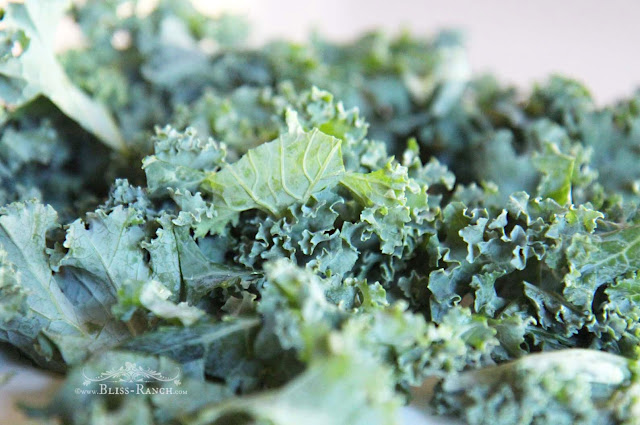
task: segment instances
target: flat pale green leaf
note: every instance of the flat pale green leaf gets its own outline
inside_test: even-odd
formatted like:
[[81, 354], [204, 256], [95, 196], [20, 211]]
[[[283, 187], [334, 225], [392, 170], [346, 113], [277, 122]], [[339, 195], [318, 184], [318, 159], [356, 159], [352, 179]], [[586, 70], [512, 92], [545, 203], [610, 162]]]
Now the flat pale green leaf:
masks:
[[610, 286], [605, 290], [610, 302], [614, 303], [616, 308], [618, 308], [620, 312], [631, 312], [636, 306], [640, 306], [640, 283], [638, 280], [637, 274], [633, 274], [630, 278], [621, 279], [615, 283], [615, 285]]
[[56, 369], [63, 367], [56, 353], [57, 347], [66, 363], [74, 363], [85, 357], [87, 352], [113, 343], [118, 340], [118, 335], [126, 335], [126, 331], [100, 321], [93, 324], [95, 312], [92, 308], [96, 302], [100, 310], [109, 300], [92, 281], [84, 282], [87, 289], [95, 298], [86, 303], [77, 304], [76, 290], [72, 288], [80, 284], [65, 273], [54, 275], [49, 265], [45, 236], [47, 232], [58, 227], [56, 212], [50, 207], [35, 202], [15, 203], [0, 209], [0, 250], [3, 254], [2, 272], [17, 271], [11, 282], [3, 281], [0, 296], [0, 339], [15, 345], [41, 365]]
[[[619, 230], [592, 236], [590, 238], [593, 244], [591, 247], [585, 247], [583, 253], [588, 255], [588, 259], [585, 257], [579, 257], [573, 262], [573, 266], [580, 271], [581, 275], [591, 274], [595, 274], [597, 283], [604, 283], [631, 270], [637, 270], [640, 266], [640, 226], [631, 226]], [[593, 251], [588, 250], [593, 247]]]
[[123, 285], [131, 287], [120, 289], [118, 296], [118, 303], [114, 308], [115, 314], [125, 320], [129, 320], [136, 308], [143, 308], [147, 310], [155, 316], [171, 322], [178, 322], [185, 326], [190, 326], [206, 316], [204, 311], [189, 305], [185, 302], [175, 303], [169, 300], [173, 293], [159, 282], [154, 280], [145, 282], [137, 281], [128, 281]]
[[99, 280], [115, 294], [126, 279], [147, 280], [150, 276], [150, 271], [140, 244], [145, 235], [141, 226], [142, 220], [137, 209], [118, 206], [108, 214], [101, 209], [87, 215], [86, 222], [79, 219], [69, 225], [64, 245], [69, 251], [55, 263], [55, 267], [73, 267], [89, 274], [94, 278]]
[[388, 370], [381, 367], [371, 359], [339, 354], [311, 364], [305, 372], [282, 388], [243, 398], [239, 398], [206, 407], [194, 417], [190, 424], [199, 425], [214, 423], [221, 425], [229, 425], [236, 423], [235, 418], [247, 415], [257, 421], [267, 421], [275, 425], [298, 425], [302, 423], [312, 425], [388, 425], [399, 424], [396, 412], [400, 402], [394, 395], [389, 386], [391, 377]]
[[[48, 257], [45, 251], [46, 245], [45, 236], [48, 231], [59, 226], [57, 222], [57, 214], [54, 209], [36, 202], [15, 203], [2, 208], [1, 212], [0, 223], [2, 227], [2, 236], [1, 240], [3, 248], [8, 254], [7, 259], [15, 265], [26, 280], [38, 284], [44, 289], [49, 288], [52, 282], [52, 274], [48, 264]], [[61, 299], [63, 294], [53, 292]]]
[[575, 162], [575, 158], [562, 153], [556, 144], [549, 142], [545, 144], [543, 152], [534, 159], [534, 165], [543, 175], [537, 189], [539, 196], [546, 198], [550, 198], [562, 205], [571, 204], [572, 200], [571, 192], [572, 186], [572, 179], [574, 171]]
[[344, 172], [340, 140], [324, 134], [317, 130], [306, 132], [299, 125], [296, 114], [290, 110], [288, 117], [289, 131], [275, 140], [248, 151], [240, 160], [225, 167], [219, 172], [208, 175], [203, 186], [213, 195], [216, 209], [225, 209], [238, 212], [254, 209], [259, 209], [278, 217], [282, 215], [287, 207], [295, 203], [305, 203], [312, 194], [337, 184]]
[[2, 291], [0, 295], [0, 303], [3, 309], [19, 308], [27, 315], [20, 320], [14, 315], [13, 320], [3, 320], [0, 324], [0, 336], [2, 340], [10, 342], [24, 351], [41, 364], [45, 364], [53, 360], [54, 352], [42, 341], [42, 347], [38, 347], [37, 338], [45, 331], [82, 337], [85, 333], [78, 320], [75, 310], [58, 285], [49, 266], [45, 238], [46, 232], [58, 226], [56, 213], [53, 209], [34, 202], [25, 204], [16, 203], [0, 209], [0, 247], [5, 252], [3, 270], [8, 267], [19, 272], [16, 280], [20, 285], [22, 306], [15, 306], [16, 298], [9, 292]]
[[397, 164], [388, 163], [385, 168], [367, 174], [350, 172], [344, 175], [340, 183], [349, 189], [364, 206], [381, 206], [392, 207], [397, 204], [406, 202], [404, 196], [408, 181], [407, 169]]
[[243, 267], [212, 261], [205, 256], [189, 232], [189, 227], [176, 225], [172, 222], [170, 216], [164, 215], [159, 220], [160, 227], [156, 233], [156, 238], [148, 242], [142, 242], [141, 246], [150, 253], [152, 273], [154, 279], [158, 280], [172, 292], [169, 299], [173, 301], [185, 300], [191, 304], [197, 303], [203, 296], [222, 286], [230, 285], [234, 282], [250, 282], [255, 280], [259, 274]]
[[111, 148], [122, 151], [126, 149], [125, 143], [115, 122], [105, 107], [93, 100], [71, 82], [55, 56], [53, 45], [56, 35], [56, 28], [70, 2], [66, 0], [31, 0], [24, 2], [10, 2], [4, 9], [3, 24], [7, 30], [23, 32], [28, 41], [20, 54], [11, 55], [0, 60], [0, 92], [4, 93], [12, 86], [15, 96], [8, 98], [3, 96], [4, 106], [13, 111], [41, 95], [47, 97], [64, 113]]
[[613, 283], [615, 279], [629, 272], [634, 272], [640, 270], [640, 226], [635, 225], [604, 233], [590, 235], [586, 234], [578, 234], [573, 237], [567, 251], [570, 271], [565, 277], [564, 281], [566, 286], [564, 292], [566, 298], [581, 308], [589, 311], [595, 292], [601, 285]]

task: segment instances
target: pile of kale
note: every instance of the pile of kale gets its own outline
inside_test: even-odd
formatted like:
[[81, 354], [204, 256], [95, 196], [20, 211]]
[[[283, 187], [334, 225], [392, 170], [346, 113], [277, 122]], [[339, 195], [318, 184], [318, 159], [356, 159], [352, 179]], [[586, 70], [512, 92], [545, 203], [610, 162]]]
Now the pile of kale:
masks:
[[[371, 33], [349, 44], [333, 44], [315, 36], [305, 45], [276, 41], [253, 50], [245, 46], [247, 25], [233, 17], [207, 18], [183, 1], [161, 0], [153, 11], [134, 1], [88, 0], [69, 8], [66, 0], [10, 1], [0, 15], [0, 338], [43, 368], [67, 373], [66, 382], [49, 407], [35, 412], [66, 424], [299, 424], [368, 425], [397, 423], [398, 408], [411, 399], [411, 388], [436, 378], [431, 413], [457, 416], [470, 424], [638, 424], [640, 420], [640, 215], [640, 94], [607, 108], [596, 108], [587, 90], [577, 82], [555, 76], [525, 97], [489, 77], [471, 78], [458, 35], [445, 32], [430, 40]], [[148, 386], [183, 393], [93, 394], [94, 378], [123, 369], [125, 365], [169, 376], [177, 370], [181, 380], [148, 382]], [[55, 30], [66, 11], [84, 35], [77, 48], [54, 54]], [[122, 381], [121, 390], [136, 384]]]

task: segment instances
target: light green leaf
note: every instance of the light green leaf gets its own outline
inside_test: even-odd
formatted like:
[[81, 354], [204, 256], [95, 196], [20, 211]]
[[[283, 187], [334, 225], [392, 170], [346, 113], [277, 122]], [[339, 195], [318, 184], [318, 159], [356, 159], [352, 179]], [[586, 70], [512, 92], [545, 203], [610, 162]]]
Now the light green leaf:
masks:
[[25, 41], [17, 48], [24, 51], [4, 55], [0, 60], [0, 93], [2, 93], [3, 105], [11, 111], [21, 107], [41, 95], [50, 99], [60, 110], [110, 147], [122, 151], [126, 149], [125, 143], [115, 122], [105, 107], [93, 100], [71, 82], [55, 56], [53, 45], [56, 35], [56, 28], [70, 2], [66, 0], [31, 0], [24, 2], [10, 2], [4, 9], [3, 24], [7, 31], [22, 33]]
[[185, 302], [175, 303], [168, 299], [174, 294], [158, 281], [152, 280], [147, 282], [135, 281], [127, 281], [124, 285], [129, 287], [119, 291], [118, 298], [119, 304], [114, 307], [114, 312], [125, 320], [129, 320], [136, 308], [142, 307], [154, 314], [157, 317], [170, 321], [177, 321], [181, 323], [185, 326], [190, 326], [205, 316], [204, 311], [189, 305]]
[[100, 280], [115, 295], [124, 281], [129, 279], [144, 280], [150, 278], [150, 271], [139, 243], [146, 237], [140, 225], [143, 221], [136, 209], [118, 206], [110, 213], [100, 210], [87, 214], [86, 222], [79, 219], [69, 225], [64, 246], [69, 251], [53, 265], [57, 268], [65, 266], [75, 268], [90, 274], [94, 278]]
[[360, 219], [369, 225], [368, 232], [375, 233], [381, 240], [381, 251], [385, 254], [398, 254], [397, 250], [402, 248], [406, 238], [405, 224], [411, 221], [412, 210], [407, 204], [407, 195], [420, 192], [420, 187], [412, 180], [408, 179], [407, 168], [391, 161], [386, 164], [385, 168], [367, 174], [357, 173], [348, 173], [341, 179], [341, 184], [348, 188], [365, 208], [361, 212]]
[[589, 311], [596, 289], [605, 284], [613, 283], [616, 278], [630, 272], [638, 271], [640, 267], [640, 226], [635, 225], [610, 232], [590, 235], [586, 234], [575, 234], [567, 250], [570, 272], [564, 277], [565, 287], [564, 294], [567, 299], [582, 308]]
[[[0, 340], [7, 341], [19, 348], [41, 365], [60, 370], [64, 367], [55, 349], [61, 352], [64, 362], [72, 364], [81, 360], [91, 351], [114, 343], [128, 333], [113, 323], [105, 323], [100, 316], [100, 309], [104, 309], [113, 299], [91, 280], [80, 280], [72, 274], [64, 273], [54, 275], [49, 265], [45, 236], [47, 232], [58, 227], [56, 212], [50, 207], [34, 202], [16, 203], [0, 209], [0, 252], [4, 252], [0, 266], [0, 273], [4, 278], [0, 285]], [[87, 302], [76, 295], [84, 289], [94, 296]]]
[[[42, 332], [50, 331], [53, 333], [68, 334], [81, 337], [86, 334], [79, 322], [75, 310], [58, 285], [49, 266], [45, 240], [45, 233], [57, 226], [57, 215], [53, 208], [32, 202], [26, 204], [16, 203], [0, 209], [0, 248], [5, 252], [2, 266], [3, 274], [9, 271], [19, 271], [18, 275], [13, 277], [13, 290], [0, 292], [0, 303], [2, 310], [17, 309], [25, 315], [21, 318], [14, 314], [5, 315], [0, 323], [0, 339], [10, 342], [27, 353], [39, 363], [46, 364], [54, 359], [54, 349], [42, 339], [38, 348], [38, 340]], [[20, 297], [16, 299], [15, 290], [20, 290]], [[3, 287], [11, 282], [4, 281]], [[60, 367], [54, 362], [53, 367]]]
[[175, 190], [188, 190], [192, 191], [198, 188], [206, 176], [206, 172], [215, 170], [223, 163], [226, 155], [226, 148], [224, 144], [218, 144], [211, 138], [204, 140], [199, 138], [195, 129], [189, 128], [183, 132], [179, 132], [168, 126], [163, 129], [157, 129], [154, 141], [154, 154], [143, 159], [143, 167], [147, 180], [147, 186], [152, 195], [156, 196], [165, 194], [168, 188]]
[[298, 425], [302, 423], [312, 425], [392, 425], [398, 423], [396, 413], [399, 401], [389, 387], [391, 377], [388, 370], [380, 366], [369, 358], [341, 354], [314, 363], [301, 375], [282, 388], [253, 396], [235, 399], [205, 408], [193, 418], [192, 425], [201, 425], [213, 423], [223, 425], [230, 425], [238, 413], [243, 413], [258, 421], [267, 421], [275, 425]]
[[178, 301], [182, 287], [182, 276], [178, 244], [178, 240], [170, 216], [164, 215], [157, 220], [160, 226], [156, 232], [156, 237], [149, 242], [143, 241], [141, 245], [150, 255], [150, 263], [153, 279], [160, 282], [171, 291], [170, 301]]
[[174, 222], [178, 226], [190, 226], [194, 231], [194, 235], [198, 238], [205, 236], [209, 233], [214, 234], [219, 234], [223, 233], [227, 223], [237, 220], [238, 213], [232, 210], [216, 206], [203, 198], [203, 194], [199, 192], [192, 194], [187, 190], [182, 191], [178, 190], [171, 190], [170, 193], [172, 198], [181, 210]]
[[195, 303], [208, 293], [219, 287], [238, 281], [254, 281], [259, 274], [248, 269], [227, 264], [220, 264], [210, 260], [203, 253], [190, 233], [188, 227], [174, 224], [169, 215], [164, 215], [157, 221], [161, 226], [156, 233], [156, 238], [148, 242], [142, 242], [141, 246], [150, 253], [153, 278], [160, 281], [165, 286], [171, 290], [172, 294], [169, 299], [173, 301], [186, 300], [191, 304]]
[[340, 183], [349, 189], [364, 206], [381, 206], [392, 207], [400, 203], [406, 203], [405, 192], [408, 182], [407, 170], [405, 167], [389, 162], [385, 168], [367, 174], [350, 172], [344, 175]]
[[303, 131], [298, 122], [296, 112], [289, 111], [288, 118], [289, 131], [275, 140], [248, 151], [239, 161], [225, 167], [219, 172], [209, 174], [204, 183], [204, 187], [213, 194], [216, 210], [229, 210], [239, 212], [254, 209], [259, 209], [279, 217], [292, 204], [306, 202], [312, 194], [337, 184], [345, 172], [342, 157], [340, 140], [322, 133], [316, 129], [309, 132]]
[[571, 192], [572, 186], [572, 179], [574, 171], [575, 161], [574, 157], [562, 153], [556, 144], [548, 142], [544, 144], [544, 149], [542, 154], [534, 158], [534, 165], [543, 175], [537, 189], [539, 196], [546, 198], [550, 198], [562, 205], [571, 204], [572, 200]]

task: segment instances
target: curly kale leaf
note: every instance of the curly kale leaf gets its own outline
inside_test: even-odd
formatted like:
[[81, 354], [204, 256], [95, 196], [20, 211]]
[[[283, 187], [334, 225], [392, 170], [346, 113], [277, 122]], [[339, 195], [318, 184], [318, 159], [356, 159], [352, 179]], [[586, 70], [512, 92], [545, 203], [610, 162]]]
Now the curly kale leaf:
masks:
[[616, 355], [589, 350], [574, 349], [541, 354], [533, 354], [510, 363], [451, 376], [442, 381], [437, 391], [434, 404], [441, 413], [455, 413], [462, 416], [468, 424], [507, 424], [518, 423], [525, 424], [546, 423], [569, 424], [577, 423], [592, 424], [635, 424], [640, 407], [637, 400], [638, 382], [638, 372], [636, 362]]
[[341, 149], [341, 141], [316, 130], [305, 132], [299, 125], [296, 114], [292, 112], [289, 117], [289, 131], [274, 141], [249, 151], [237, 162], [222, 168], [219, 172], [213, 173], [206, 177], [204, 186], [206, 190], [212, 194], [217, 208], [221, 210], [225, 209], [237, 212], [253, 209], [260, 209], [277, 217], [282, 214], [283, 210], [293, 203], [305, 203], [311, 195], [336, 185], [344, 172]]
[[146, 175], [147, 187], [151, 194], [155, 196], [166, 194], [168, 188], [176, 190], [196, 190], [207, 177], [206, 173], [218, 169], [224, 162], [226, 155], [225, 145], [219, 145], [211, 139], [204, 141], [198, 138], [195, 130], [187, 129], [183, 134], [169, 127], [162, 129], [157, 129], [154, 141], [155, 154], [147, 157], [143, 160], [143, 168]]
[[[273, 42], [259, 49], [241, 47], [229, 37], [245, 32], [228, 17], [207, 19], [186, 2], [160, 0], [153, 10], [142, 10], [143, 2], [89, 0], [73, 4], [71, 13], [84, 34], [84, 46], [60, 55], [63, 71], [50, 45], [65, 2], [35, 0], [6, 6], [0, 43], [1, 136], [0, 141], [0, 203], [18, 202], [0, 208], [0, 337], [46, 368], [70, 369], [68, 384], [51, 413], [70, 423], [292, 423], [394, 423], [399, 397], [429, 378], [443, 379], [437, 401], [443, 410], [479, 424], [490, 420], [507, 423], [634, 423], [636, 408], [635, 360], [640, 356], [638, 277], [639, 112], [638, 95], [608, 107], [597, 107], [581, 84], [555, 76], [526, 97], [486, 76], [471, 80], [458, 35], [444, 32], [430, 41], [373, 32], [344, 45], [314, 37], [308, 44]], [[71, 394], [83, 362], [94, 372], [133, 361], [155, 369], [167, 364], [183, 370], [190, 397], [169, 403], [156, 397], [102, 399]], [[130, 149], [125, 153], [87, 142], [88, 131], [118, 147], [99, 101], [114, 115]], [[601, 380], [600, 369], [624, 377], [619, 381]]]
[[618, 278], [630, 272], [637, 272], [640, 268], [640, 251], [640, 226], [635, 225], [608, 232], [591, 235], [575, 235], [567, 249], [567, 253], [569, 264], [569, 272], [565, 277], [565, 297], [576, 306], [588, 309], [591, 305], [597, 289], [603, 285], [612, 283]]
[[95, 281], [64, 272], [54, 273], [50, 264], [51, 259], [46, 243], [47, 233], [58, 227], [57, 215], [53, 209], [35, 202], [15, 203], [0, 209], [0, 247], [3, 254], [2, 270], [4, 276], [12, 271], [17, 272], [10, 282], [3, 281], [3, 290], [0, 294], [0, 303], [3, 311], [13, 312], [0, 323], [0, 338], [18, 347], [38, 363], [51, 368], [62, 369], [66, 363], [73, 364], [83, 359], [89, 353], [102, 347], [109, 346], [126, 337], [128, 333], [122, 325], [104, 320], [110, 316], [109, 307], [115, 299], [115, 294]]

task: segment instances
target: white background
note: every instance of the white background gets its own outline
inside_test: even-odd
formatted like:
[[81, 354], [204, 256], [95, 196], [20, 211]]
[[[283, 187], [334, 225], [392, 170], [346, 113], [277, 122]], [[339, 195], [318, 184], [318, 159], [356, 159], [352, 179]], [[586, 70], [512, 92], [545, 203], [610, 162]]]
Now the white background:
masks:
[[293, 38], [300, 41], [305, 39], [312, 27], [333, 39], [350, 39], [365, 30], [380, 28], [393, 33], [404, 27], [419, 35], [430, 35], [440, 28], [459, 28], [465, 33], [472, 67], [475, 72], [491, 71], [507, 82], [516, 84], [523, 89], [530, 88], [533, 82], [542, 81], [551, 73], [559, 73], [576, 78], [588, 86], [599, 103], [607, 103], [629, 94], [640, 85], [640, 2], [629, 0], [450, 0], [444, 1], [420, 0], [197, 0], [201, 7], [216, 12], [223, 8], [246, 14], [253, 24], [253, 41], [258, 43], [276, 37]]

